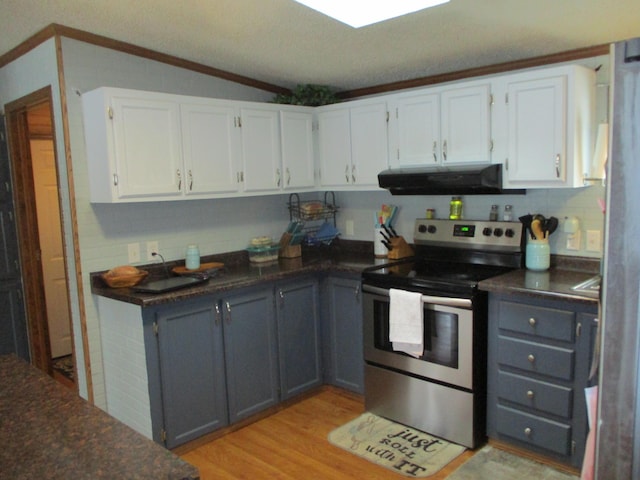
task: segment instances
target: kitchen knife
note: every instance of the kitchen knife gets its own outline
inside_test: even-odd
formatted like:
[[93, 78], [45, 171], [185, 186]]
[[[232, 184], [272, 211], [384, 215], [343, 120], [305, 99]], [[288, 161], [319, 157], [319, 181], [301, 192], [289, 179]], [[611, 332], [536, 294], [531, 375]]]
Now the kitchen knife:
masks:
[[399, 236], [395, 230], [390, 224], [389, 227], [392, 233], [394, 238], [400, 237]]
[[381, 236], [382, 236], [384, 240], [390, 243], [391, 243], [390, 237], [383, 232], [381, 231], [379, 232]]
[[389, 238], [393, 238], [395, 236], [392, 232], [389, 227], [388, 227], [383, 223], [382, 222], [381, 226], [386, 233]]
[[390, 251], [391, 251], [393, 247], [392, 246], [388, 241], [382, 240], [382, 244]]

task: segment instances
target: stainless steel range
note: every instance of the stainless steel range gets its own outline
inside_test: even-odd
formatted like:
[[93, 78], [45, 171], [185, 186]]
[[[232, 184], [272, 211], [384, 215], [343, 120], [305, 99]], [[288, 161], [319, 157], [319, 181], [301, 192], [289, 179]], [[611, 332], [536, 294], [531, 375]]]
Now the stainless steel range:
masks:
[[[473, 449], [485, 439], [487, 294], [477, 289], [480, 281], [523, 266], [523, 228], [520, 222], [497, 222], [417, 219], [414, 232], [415, 256], [371, 269], [363, 272], [365, 384], [365, 407], [369, 411]], [[403, 315], [417, 317], [420, 328], [419, 353], [405, 351], [389, 337]], [[418, 312], [405, 311], [409, 304], [414, 304]], [[407, 305], [397, 305], [408, 297]]]

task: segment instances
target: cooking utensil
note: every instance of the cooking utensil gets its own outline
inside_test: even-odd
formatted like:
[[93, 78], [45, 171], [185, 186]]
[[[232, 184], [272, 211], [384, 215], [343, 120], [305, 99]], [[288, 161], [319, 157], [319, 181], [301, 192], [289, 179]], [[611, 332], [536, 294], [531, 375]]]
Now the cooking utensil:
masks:
[[541, 240], [545, 238], [545, 237], [541, 220], [538, 218], [534, 217], [534, 218], [531, 223], [531, 231], [536, 240]]
[[547, 219], [546, 224], [544, 229], [547, 237], [556, 231], [557, 228], [559, 223], [558, 219], [555, 217], [549, 217], [551, 218]]

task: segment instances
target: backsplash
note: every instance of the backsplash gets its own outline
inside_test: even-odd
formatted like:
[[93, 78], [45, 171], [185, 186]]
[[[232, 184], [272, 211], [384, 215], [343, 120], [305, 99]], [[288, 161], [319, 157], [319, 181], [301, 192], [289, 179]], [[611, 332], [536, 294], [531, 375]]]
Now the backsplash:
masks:
[[[555, 216], [560, 222], [558, 229], [550, 238], [551, 254], [601, 258], [602, 244], [599, 251], [588, 251], [586, 243], [587, 230], [599, 230], [602, 239], [604, 227], [604, 216], [597, 201], [605, 198], [605, 188], [599, 185], [576, 189], [550, 189], [528, 190], [526, 195], [493, 195], [463, 196], [463, 218], [488, 221], [491, 205], [498, 204], [501, 220], [505, 205], [512, 205], [514, 221], [522, 215], [540, 213], [546, 217]], [[408, 239], [412, 239], [415, 218], [424, 218], [426, 209], [431, 208], [435, 209], [437, 218], [448, 218], [450, 196], [393, 196], [385, 191], [379, 192], [337, 192], [336, 201], [340, 207], [340, 213], [338, 217], [338, 227], [342, 234], [342, 238], [357, 240], [373, 240], [373, 213], [383, 204], [392, 204], [400, 207], [395, 224], [398, 233]], [[566, 217], [578, 217], [581, 237], [579, 250], [567, 250], [567, 235], [562, 231]], [[347, 235], [346, 220], [354, 220], [354, 235]]]

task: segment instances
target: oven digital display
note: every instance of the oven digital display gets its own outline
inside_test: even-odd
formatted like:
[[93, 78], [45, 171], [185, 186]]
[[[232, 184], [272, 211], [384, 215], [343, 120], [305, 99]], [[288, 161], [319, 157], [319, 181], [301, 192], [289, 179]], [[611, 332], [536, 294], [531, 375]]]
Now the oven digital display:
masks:
[[453, 234], [454, 237], [475, 237], [475, 225], [469, 225], [455, 224]]

